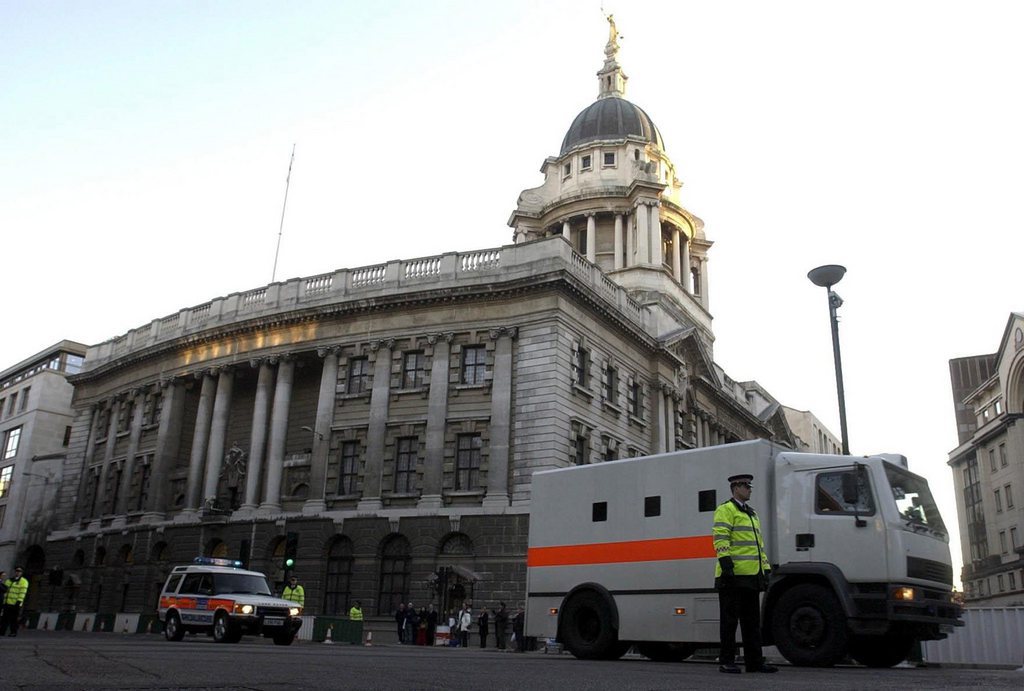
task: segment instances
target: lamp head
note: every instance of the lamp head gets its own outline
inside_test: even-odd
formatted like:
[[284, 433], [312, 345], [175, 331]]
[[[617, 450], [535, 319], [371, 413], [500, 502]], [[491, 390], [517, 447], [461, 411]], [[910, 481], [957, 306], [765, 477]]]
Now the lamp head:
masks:
[[846, 272], [846, 268], [840, 265], [824, 265], [811, 270], [807, 275], [811, 282], [820, 287], [830, 288], [841, 280]]

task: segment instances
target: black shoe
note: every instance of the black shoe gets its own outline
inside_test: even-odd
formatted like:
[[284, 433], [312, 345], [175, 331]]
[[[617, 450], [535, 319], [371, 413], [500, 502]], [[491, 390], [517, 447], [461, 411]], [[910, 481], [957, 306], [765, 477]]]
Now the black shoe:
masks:
[[739, 674], [742, 673], [742, 669], [736, 664], [731, 663], [729, 664], [724, 664], [720, 665], [719, 670], [720, 672], [725, 673]]
[[779, 671], [778, 667], [777, 667], [766, 662], [762, 662], [759, 666], [756, 666], [751, 668], [747, 668], [747, 673], [775, 673]]

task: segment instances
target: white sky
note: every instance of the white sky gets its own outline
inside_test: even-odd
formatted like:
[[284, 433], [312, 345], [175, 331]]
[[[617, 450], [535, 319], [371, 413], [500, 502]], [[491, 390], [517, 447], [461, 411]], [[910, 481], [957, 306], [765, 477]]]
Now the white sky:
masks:
[[[449, 251], [493, 247], [512, 242], [506, 222], [521, 189], [540, 185], [543, 158], [556, 154], [572, 118], [595, 98], [607, 31], [598, 0], [525, 2], [67, 2], [0, 1], [0, 239], [4, 287], [0, 369], [64, 338], [96, 343], [177, 310], [270, 282], [290, 147], [298, 144], [277, 275], [281, 279]], [[653, 116], [684, 182], [683, 203], [704, 220], [714, 246], [709, 271], [717, 360], [735, 380], [756, 379], [787, 406], [810, 410], [839, 432], [825, 291], [808, 283], [806, 271], [825, 262], [845, 264], [841, 332], [852, 452], [898, 451], [930, 479], [954, 531], [956, 516], [947, 452], [957, 445], [947, 359], [995, 351], [1010, 311], [1024, 309], [1018, 272], [1024, 244], [1017, 205], [1024, 182], [1024, 112], [1019, 81], [1024, 58], [1019, 2], [711, 2], [605, 1], [623, 35], [619, 59], [630, 79], [626, 96]]]

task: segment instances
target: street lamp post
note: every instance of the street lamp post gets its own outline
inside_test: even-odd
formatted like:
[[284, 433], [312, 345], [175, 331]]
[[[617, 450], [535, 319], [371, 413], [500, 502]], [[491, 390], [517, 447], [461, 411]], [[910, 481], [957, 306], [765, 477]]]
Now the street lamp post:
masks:
[[838, 329], [837, 309], [844, 303], [839, 295], [832, 290], [832, 286], [838, 283], [846, 273], [846, 268], [839, 265], [824, 265], [811, 270], [807, 275], [811, 282], [820, 287], [825, 287], [827, 291], [830, 317], [840, 420], [842, 443], [842, 451], [844, 455], [850, 455], [849, 446], [841, 356]]

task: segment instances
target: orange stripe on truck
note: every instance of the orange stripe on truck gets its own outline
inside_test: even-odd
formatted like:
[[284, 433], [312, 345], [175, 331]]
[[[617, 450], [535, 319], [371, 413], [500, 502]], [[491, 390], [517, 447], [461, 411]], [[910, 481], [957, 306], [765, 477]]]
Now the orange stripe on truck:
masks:
[[716, 557], [711, 536], [697, 536], [660, 539], [529, 548], [526, 562], [528, 567], [560, 566], [673, 560], [711, 558]]

